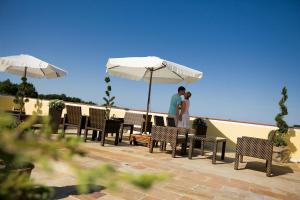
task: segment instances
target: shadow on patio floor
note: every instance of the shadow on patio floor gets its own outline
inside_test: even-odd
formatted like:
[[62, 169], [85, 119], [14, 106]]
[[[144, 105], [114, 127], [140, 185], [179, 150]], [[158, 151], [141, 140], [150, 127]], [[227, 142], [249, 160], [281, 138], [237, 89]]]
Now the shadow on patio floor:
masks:
[[[70, 195], [79, 195], [78, 191], [77, 190], [77, 186], [75, 185], [71, 185], [69, 186], [55, 187], [57, 186], [49, 187], [54, 190], [54, 195], [52, 199], [60, 199], [68, 197]], [[84, 194], [91, 194], [89, 193], [99, 192], [106, 188], [101, 186], [89, 185], [88, 187], [90, 188], [88, 192]]]
[[[242, 164], [246, 164], [244, 168], [239, 168], [239, 170], [248, 169], [257, 171], [262, 172], [266, 172], [266, 166], [265, 162], [251, 161], [250, 162], [244, 163]], [[293, 169], [291, 167], [287, 166], [282, 166], [274, 164], [272, 164], [272, 175], [273, 177], [287, 174], [292, 173], [294, 173]]]

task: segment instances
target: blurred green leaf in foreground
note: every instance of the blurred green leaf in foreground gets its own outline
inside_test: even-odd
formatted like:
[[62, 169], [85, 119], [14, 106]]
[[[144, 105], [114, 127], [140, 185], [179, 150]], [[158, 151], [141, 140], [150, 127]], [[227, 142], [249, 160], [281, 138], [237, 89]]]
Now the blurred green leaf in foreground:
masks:
[[62, 162], [68, 166], [78, 177], [78, 192], [83, 193], [89, 191], [91, 185], [95, 185], [99, 184], [109, 189], [117, 189], [118, 183], [122, 182], [126, 182], [143, 189], [148, 189], [156, 182], [163, 181], [168, 178], [168, 174], [162, 173], [157, 175], [151, 174], [141, 174], [137, 175], [132, 173], [119, 171], [109, 164], [91, 169], [84, 169], [74, 160], [74, 156], [84, 156], [86, 152], [80, 147], [81, 139], [76, 137], [66, 138], [61, 135], [57, 137], [53, 136], [49, 127], [47, 118], [43, 118], [42, 123], [42, 128], [38, 131], [32, 131], [31, 126], [41, 120], [35, 114], [27, 120], [20, 123], [13, 117], [6, 113], [0, 111], [0, 199], [11, 200], [19, 199], [26, 200], [50, 199], [53, 194], [51, 189], [35, 183], [24, 175], [17, 173], [14, 168], [21, 167], [21, 163], [32, 163], [41, 167], [50, 173], [54, 170], [52, 167], [54, 162]]

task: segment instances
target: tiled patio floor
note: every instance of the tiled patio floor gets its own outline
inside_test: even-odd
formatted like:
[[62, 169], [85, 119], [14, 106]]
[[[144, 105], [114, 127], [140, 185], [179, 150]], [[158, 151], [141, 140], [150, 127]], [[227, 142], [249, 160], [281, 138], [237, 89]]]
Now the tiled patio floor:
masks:
[[109, 163], [122, 170], [126, 170], [134, 172], [150, 172], [154, 173], [164, 171], [170, 172], [172, 176], [168, 181], [157, 184], [149, 191], [143, 191], [127, 184], [121, 185], [119, 192], [111, 192], [107, 190], [101, 190], [87, 194], [81, 195], [76, 194], [75, 186], [76, 182], [75, 176], [66, 170], [60, 170], [54, 174], [49, 175], [44, 173], [37, 168], [33, 171], [32, 177], [39, 182], [51, 186], [55, 189], [56, 193], [55, 199], [84, 199], [88, 200], [97, 199], [105, 200], [112, 199], [145, 200], [168, 199], [172, 200], [205, 199], [292, 199], [290, 200], [300, 199], [300, 169], [299, 164], [285, 164], [285, 165], [274, 163], [273, 168], [274, 177], [266, 177], [264, 169], [265, 163], [259, 160], [244, 158], [248, 163], [241, 163], [240, 168], [246, 168], [237, 171], [233, 169], [233, 164], [234, 153], [226, 153], [225, 162], [217, 161], [216, 165], [212, 164], [210, 158], [198, 156], [190, 160], [186, 157], [177, 156], [176, 158], [172, 158], [170, 153], [161, 152], [156, 148], [152, 154], [148, 153], [148, 148], [143, 146], [129, 146], [127, 141], [119, 146], [115, 146], [107, 144], [103, 147], [98, 143], [92, 141], [83, 144], [84, 148], [89, 152], [87, 156], [77, 160], [85, 167], [97, 166], [105, 163]]

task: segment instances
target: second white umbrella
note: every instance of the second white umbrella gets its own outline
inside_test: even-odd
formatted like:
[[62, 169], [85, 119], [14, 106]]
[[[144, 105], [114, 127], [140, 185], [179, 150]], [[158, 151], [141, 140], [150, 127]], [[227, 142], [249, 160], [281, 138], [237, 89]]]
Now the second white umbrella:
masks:
[[203, 75], [203, 73], [197, 70], [192, 69], [188, 67], [156, 57], [152, 56], [147, 57], [135, 57], [115, 58], [109, 58], [106, 66], [107, 70], [111, 75], [129, 79], [134, 80], [144, 80], [149, 82], [149, 86], [148, 95], [147, 105], [146, 122], [148, 122], [147, 118], [148, 118], [150, 100], [151, 96], [151, 90], [152, 82], [157, 83], [178, 83], [182, 82], [191, 83], [201, 79]]

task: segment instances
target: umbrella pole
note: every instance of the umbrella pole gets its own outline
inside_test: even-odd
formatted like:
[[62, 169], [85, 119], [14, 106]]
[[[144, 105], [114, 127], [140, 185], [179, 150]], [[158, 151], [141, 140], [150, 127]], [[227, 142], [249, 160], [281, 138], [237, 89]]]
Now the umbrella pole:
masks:
[[151, 69], [150, 69], [150, 80], [148, 92], [147, 108], [146, 117], [145, 126], [144, 130], [146, 134], [147, 131], [148, 121], [149, 108], [150, 104], [151, 91], [152, 81], [153, 70]]
[[27, 67], [25, 67], [24, 77], [26, 78], [27, 76]]

